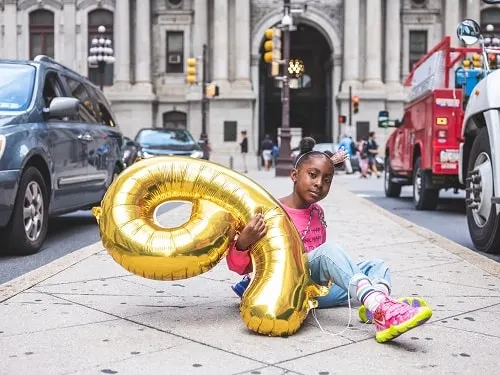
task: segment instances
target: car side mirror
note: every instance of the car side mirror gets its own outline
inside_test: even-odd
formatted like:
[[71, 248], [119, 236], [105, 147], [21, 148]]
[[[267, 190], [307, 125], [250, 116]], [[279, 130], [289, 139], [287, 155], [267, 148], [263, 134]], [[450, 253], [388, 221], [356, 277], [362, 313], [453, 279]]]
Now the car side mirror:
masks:
[[50, 117], [62, 118], [65, 117], [70, 117], [78, 114], [79, 110], [80, 103], [78, 99], [69, 97], [54, 97], [50, 103], [48, 112]]

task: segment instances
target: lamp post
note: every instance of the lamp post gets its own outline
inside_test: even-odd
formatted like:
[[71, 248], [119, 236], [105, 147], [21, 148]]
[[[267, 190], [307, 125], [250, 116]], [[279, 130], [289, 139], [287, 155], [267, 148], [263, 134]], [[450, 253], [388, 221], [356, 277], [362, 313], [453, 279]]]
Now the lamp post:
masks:
[[290, 89], [288, 77], [288, 68], [290, 57], [290, 32], [293, 27], [293, 20], [291, 14], [291, 7], [290, 0], [284, 0], [284, 14], [281, 22], [283, 50], [283, 56], [282, 63], [284, 67], [281, 79], [282, 83], [282, 118], [279, 153], [276, 161], [275, 176], [288, 176], [293, 166], [293, 161], [290, 156], [291, 152], [291, 147], [290, 142], [291, 138], [290, 125]]
[[91, 68], [98, 68], [99, 76], [99, 85], [102, 92], [104, 85], [104, 78], [105, 68], [107, 64], [112, 64], [115, 62], [115, 58], [113, 55], [112, 43], [111, 39], [103, 37], [106, 30], [105, 26], [98, 26], [98, 35], [92, 39], [90, 48], [89, 49], [88, 63]]

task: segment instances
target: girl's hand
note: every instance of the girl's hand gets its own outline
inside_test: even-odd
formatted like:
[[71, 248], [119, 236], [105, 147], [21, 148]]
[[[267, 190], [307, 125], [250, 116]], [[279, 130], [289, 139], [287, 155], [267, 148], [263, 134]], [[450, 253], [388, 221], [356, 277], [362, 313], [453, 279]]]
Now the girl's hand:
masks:
[[345, 151], [344, 147], [342, 147], [334, 153], [331, 157], [331, 159], [334, 164], [334, 165], [341, 164], [346, 160], [351, 158], [350, 157], [346, 150]]
[[267, 232], [267, 228], [262, 214], [256, 214], [244, 228], [241, 232], [237, 240], [236, 245], [237, 250], [245, 250], [264, 237]]

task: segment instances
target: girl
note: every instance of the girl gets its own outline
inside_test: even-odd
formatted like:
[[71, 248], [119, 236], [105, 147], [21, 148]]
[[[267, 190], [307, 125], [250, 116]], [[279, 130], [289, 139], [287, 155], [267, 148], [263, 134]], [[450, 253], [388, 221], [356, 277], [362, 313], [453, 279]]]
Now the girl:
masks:
[[[376, 330], [376, 341], [386, 342], [426, 322], [433, 315], [431, 310], [420, 297], [397, 301], [389, 297], [391, 286], [390, 271], [382, 261], [369, 261], [356, 264], [343, 249], [326, 241], [326, 225], [323, 209], [316, 203], [328, 195], [334, 172], [334, 163], [338, 162], [339, 155], [312, 150], [316, 142], [311, 138], [304, 138], [300, 145], [300, 153], [291, 172], [291, 178], [293, 182], [293, 193], [278, 200], [289, 215], [301, 235], [308, 258], [312, 278], [317, 284], [326, 285], [331, 281], [334, 285], [327, 296], [318, 298], [321, 307], [331, 307], [346, 302], [349, 295], [357, 298], [362, 305], [359, 314], [362, 321], [375, 323]], [[258, 214], [247, 224], [229, 250], [227, 256], [228, 269], [243, 275], [252, 272], [252, 264], [248, 248], [265, 236], [267, 229], [262, 215]], [[250, 280], [247, 278], [232, 289], [244, 291]]]

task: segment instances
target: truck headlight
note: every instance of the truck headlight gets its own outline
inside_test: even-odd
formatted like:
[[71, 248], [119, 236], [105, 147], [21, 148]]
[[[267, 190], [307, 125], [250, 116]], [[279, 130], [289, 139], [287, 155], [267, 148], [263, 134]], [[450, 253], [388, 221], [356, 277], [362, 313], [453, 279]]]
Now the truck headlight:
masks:
[[202, 158], [203, 156], [203, 152], [199, 150], [196, 150], [192, 152], [190, 156], [194, 158]]
[[5, 150], [6, 146], [6, 137], [4, 135], [0, 135], [0, 159], [1, 159]]

